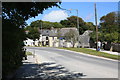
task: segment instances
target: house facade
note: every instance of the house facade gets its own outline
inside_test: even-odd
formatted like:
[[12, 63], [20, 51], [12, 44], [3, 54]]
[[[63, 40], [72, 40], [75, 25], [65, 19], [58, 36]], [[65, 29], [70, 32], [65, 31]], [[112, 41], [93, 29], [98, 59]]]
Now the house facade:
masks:
[[[39, 30], [41, 34], [40, 33], [40, 37], [39, 40], [35, 40], [35, 44], [32, 43], [34, 42], [30, 39], [28, 39], [25, 41], [25, 45], [28, 46], [28, 45], [31, 46], [35, 46], [33, 45], [38, 46], [42, 46], [57, 47], [73, 47], [73, 43], [71, 41], [67, 41], [65, 35], [67, 33], [71, 30], [72, 30], [78, 34], [78, 32], [77, 28], [53, 28], [49, 29], [45, 29]], [[91, 37], [86, 37], [84, 33], [83, 35], [79, 35], [76, 37], [80, 38], [77, 40], [81, 40], [79, 44], [79, 41], [76, 42], [74, 46], [74, 47], [83, 46], [83, 44], [88, 44], [86, 46], [90, 47], [89, 46], [89, 38]]]
[[[42, 35], [41, 39], [42, 37], [42, 42], [46, 44], [43, 45], [47, 46], [52, 47], [72, 47], [72, 43], [71, 42], [67, 42], [65, 39], [65, 34], [71, 30], [75, 30], [73, 31], [78, 32], [77, 29], [78, 28], [54, 28], [50, 29], [46, 29], [40, 30], [40, 33], [43, 33], [40, 35]], [[74, 46], [77, 47], [77, 46], [78, 45]]]

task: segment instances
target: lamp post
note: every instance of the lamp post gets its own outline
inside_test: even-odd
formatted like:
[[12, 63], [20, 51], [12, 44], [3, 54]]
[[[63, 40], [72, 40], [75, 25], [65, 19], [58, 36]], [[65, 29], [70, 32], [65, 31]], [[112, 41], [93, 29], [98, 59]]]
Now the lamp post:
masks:
[[[76, 10], [77, 14], [77, 25], [78, 35], [80, 35], [79, 28], [79, 20], [78, 13], [78, 9], [69, 9], [69, 11], [74, 10]], [[78, 40], [78, 46], [79, 44], [79, 39]], [[77, 37], [79, 38], [79, 36]]]
[[74, 10], [76, 10], [77, 14], [77, 24], [78, 34], [79, 32], [79, 20], [78, 13], [78, 9], [69, 9], [69, 11]]
[[77, 24], [78, 34], [79, 32], [79, 20], [78, 13], [78, 9], [69, 9], [59, 8], [66, 11], [76, 10], [77, 14]]
[[77, 14], [77, 24], [78, 36], [78, 45], [79, 43], [79, 33], [80, 35], [79, 28], [79, 20], [78, 13], [78, 9], [65, 9], [61, 8], [62, 10], [69, 11], [76, 10]]

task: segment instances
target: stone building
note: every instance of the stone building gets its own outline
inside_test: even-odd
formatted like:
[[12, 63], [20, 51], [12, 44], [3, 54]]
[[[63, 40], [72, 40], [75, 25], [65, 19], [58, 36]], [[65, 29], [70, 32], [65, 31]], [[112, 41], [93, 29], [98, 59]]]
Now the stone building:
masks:
[[[42, 46], [57, 47], [73, 47], [73, 45], [71, 41], [66, 41], [66, 39], [65, 34], [69, 32], [71, 30], [72, 30], [78, 34], [78, 32], [77, 28], [73, 28], [75, 27], [71, 28], [57, 28], [45, 29], [39, 30], [41, 34], [40, 33], [40, 37], [39, 40], [36, 40], [35, 43], [36, 46]], [[89, 47], [89, 40], [90, 38], [89, 33], [90, 33], [92, 32], [88, 30], [86, 31], [81, 35], [77, 35], [76, 37], [78, 38], [78, 41], [76, 42], [74, 47], [85, 47], [83, 46], [88, 47]], [[33, 46], [32, 42], [33, 44], [33, 41], [29, 39], [24, 42], [28, 43], [26, 45], [30, 44], [28, 45]]]

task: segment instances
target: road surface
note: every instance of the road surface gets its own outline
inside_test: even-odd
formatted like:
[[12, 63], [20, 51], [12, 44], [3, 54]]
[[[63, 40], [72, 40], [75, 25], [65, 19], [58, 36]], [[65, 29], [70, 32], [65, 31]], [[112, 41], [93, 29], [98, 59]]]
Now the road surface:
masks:
[[72, 72], [73, 71], [80, 72], [87, 76], [82, 77], [85, 78], [118, 78], [118, 61], [111, 60], [95, 57], [84, 55], [80, 53], [66, 50], [59, 49], [55, 48], [43, 47], [26, 47], [28, 52], [29, 51], [30, 51], [34, 53], [34, 54], [39, 56], [39, 60], [42, 62], [40, 63], [45, 62], [54, 62], [58, 64], [62, 65], [67, 69]]

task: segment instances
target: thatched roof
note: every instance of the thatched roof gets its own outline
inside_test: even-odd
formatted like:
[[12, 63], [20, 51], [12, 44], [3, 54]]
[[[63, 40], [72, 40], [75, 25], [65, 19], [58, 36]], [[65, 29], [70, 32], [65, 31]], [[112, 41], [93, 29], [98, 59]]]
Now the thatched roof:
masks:
[[59, 33], [62, 37], [63, 36], [68, 32], [71, 30], [75, 30], [73, 31], [78, 32], [77, 28], [73, 28], [75, 27], [71, 28], [60, 28], [62, 29], [58, 28], [48, 29], [43, 29], [41, 33], [41, 29], [40, 32], [43, 36], [48, 36], [57, 37]]

